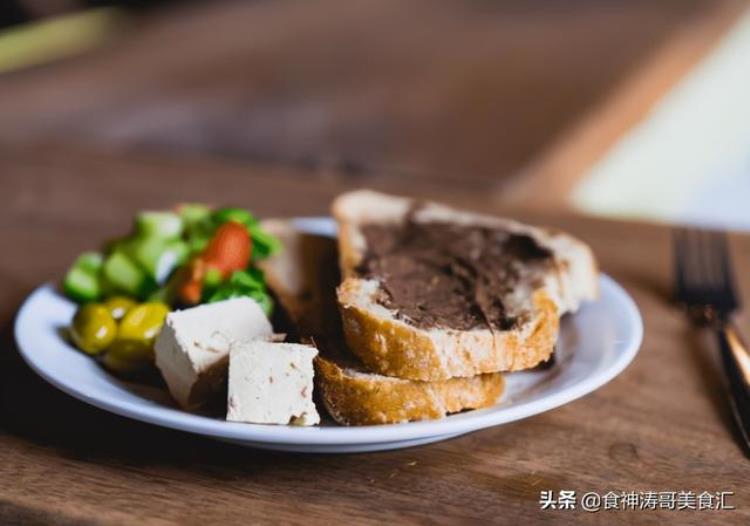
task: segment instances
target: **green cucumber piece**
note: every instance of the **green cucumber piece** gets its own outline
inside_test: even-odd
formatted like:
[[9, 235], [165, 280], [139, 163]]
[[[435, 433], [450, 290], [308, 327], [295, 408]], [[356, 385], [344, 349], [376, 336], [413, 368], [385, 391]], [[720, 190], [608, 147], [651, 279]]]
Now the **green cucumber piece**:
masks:
[[186, 243], [178, 239], [168, 240], [156, 237], [148, 237], [146, 238], [136, 238], [129, 241], [123, 248], [123, 252], [139, 265], [153, 281], [159, 284], [163, 284], [175, 269], [187, 259], [188, 253], [188, 248]]
[[167, 243], [156, 264], [154, 272], [152, 276], [158, 285], [164, 284], [173, 272], [187, 260], [189, 254], [188, 245], [184, 241], [178, 240], [172, 240]]
[[189, 257], [190, 253], [189, 247], [187, 242], [178, 239], [169, 241], [167, 245], [167, 250], [174, 252], [177, 264], [177, 266], [180, 266], [186, 262]]
[[102, 290], [98, 274], [89, 272], [81, 268], [73, 267], [67, 274], [63, 283], [63, 289], [66, 295], [75, 301], [80, 303], [96, 301], [101, 297]]
[[99, 276], [103, 263], [103, 257], [100, 253], [94, 252], [85, 252], [79, 256], [69, 270], [64, 279], [63, 284], [63, 290], [70, 298], [78, 302], [83, 302], [94, 301], [100, 298], [102, 293]]
[[147, 275], [156, 281], [156, 276], [160, 258], [166, 247], [166, 240], [156, 237], [132, 238], [121, 246], [120, 252], [125, 255], [132, 261], [136, 263]]
[[73, 268], [78, 268], [88, 273], [97, 274], [101, 269], [103, 264], [104, 258], [99, 252], [84, 252], [78, 257], [74, 263]]
[[192, 203], [186, 203], [188, 204], [183, 204], [178, 207], [177, 211], [183, 222], [185, 228], [190, 234], [196, 225], [211, 217], [211, 209], [207, 206], [202, 204]]
[[137, 263], [130, 258], [125, 253], [117, 251], [113, 253], [105, 260], [103, 268], [103, 276], [112, 290], [123, 293], [132, 297], [140, 298], [147, 294], [152, 287], [152, 282], [146, 273], [141, 269]]
[[183, 229], [183, 219], [177, 214], [172, 212], [156, 211], [147, 211], [139, 213], [136, 217], [136, 229], [137, 237], [154, 237], [166, 239], [171, 239], [178, 238], [182, 235]]

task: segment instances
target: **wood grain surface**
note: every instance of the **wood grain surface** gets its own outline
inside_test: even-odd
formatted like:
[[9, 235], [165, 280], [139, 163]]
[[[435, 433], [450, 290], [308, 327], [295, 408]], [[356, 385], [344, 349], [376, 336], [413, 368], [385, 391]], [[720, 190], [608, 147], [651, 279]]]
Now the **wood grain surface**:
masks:
[[[26, 149], [0, 148], [3, 190], [0, 194], [0, 321], [0, 523], [111, 524], [335, 523], [374, 524], [388, 521], [427, 524], [482, 523], [657, 524], [670, 520], [683, 524], [747, 524], [750, 519], [749, 466], [735, 438], [710, 344], [689, 328], [681, 313], [669, 303], [669, 233], [664, 227], [561, 216], [537, 216], [499, 208], [480, 196], [426, 190], [429, 195], [485, 212], [503, 213], [565, 228], [591, 243], [605, 271], [620, 281], [636, 299], [646, 321], [645, 341], [637, 359], [623, 374], [593, 394], [549, 413], [437, 444], [394, 452], [333, 456], [271, 453], [237, 447], [116, 417], [72, 399], [35, 376], [21, 361], [13, 342], [12, 322], [19, 303], [38, 283], [59, 277], [75, 254], [127, 229], [135, 210], [194, 199], [245, 205], [262, 215], [323, 214], [336, 193], [360, 185], [360, 181], [330, 173], [313, 178], [290, 169], [117, 154]], [[733, 511], [579, 512], [538, 510], [541, 489], [589, 491], [655, 490], [734, 491]], [[750, 237], [737, 235], [731, 240], [745, 298], [750, 296]], [[422, 195], [422, 191], [388, 180], [366, 182], [378, 188]]]
[[[16, 72], [0, 80], [0, 141], [93, 144], [117, 149], [142, 150], [322, 167], [422, 183], [425, 179], [452, 186], [502, 194], [507, 184], [523, 182], [529, 171], [549, 172], [535, 162], [540, 152], [555, 147], [584, 116], [599, 109], [619, 86], [674, 43], [700, 49], [719, 34], [716, 21], [737, 0], [576, 0], [564, 2], [545, 0], [409, 0], [321, 0], [317, 2], [209, 2], [124, 21], [121, 34], [101, 50], [45, 67]], [[649, 72], [660, 81], [648, 85], [646, 101], [656, 99], [698, 54], [675, 61], [670, 53]], [[644, 97], [606, 128], [608, 137], [646, 107]], [[547, 180], [518, 194], [554, 196]]]
[[[749, 469], [733, 430], [711, 342], [693, 331], [669, 300], [669, 232], [665, 227], [530, 212], [521, 202], [539, 193], [522, 184], [529, 173], [548, 194], [564, 191], [568, 178], [557, 183], [546, 174], [574, 173], [600, 144], [596, 123], [606, 123], [606, 142], [715, 38], [730, 0], [469, 1], [322, 0], [318, 2], [210, 2], [127, 20], [120, 35], [104, 48], [74, 59], [5, 75], [0, 84], [0, 524], [376, 524], [380, 523], [619, 524], [750, 524]], [[592, 244], [602, 264], [635, 297], [647, 323], [644, 346], [633, 364], [610, 384], [583, 399], [537, 417], [433, 445], [394, 452], [336, 456], [283, 454], [246, 449], [123, 419], [78, 402], [43, 382], [21, 361], [13, 339], [13, 318], [24, 297], [43, 281], [58, 279], [76, 254], [128, 229], [135, 211], [192, 200], [246, 206], [263, 216], [326, 214], [331, 199], [342, 190], [367, 187], [442, 200], [479, 211], [504, 214], [568, 229]], [[587, 491], [735, 491], [733, 512], [540, 512], [540, 490]], [[735, 235], [731, 241], [745, 298], [750, 298], [750, 236]], [[610, 111], [605, 105], [644, 63], [657, 81], [638, 76], [648, 89], [623, 89], [632, 102]], [[663, 70], [654, 56], [673, 45], [684, 54], [666, 53], [671, 69]], [[603, 112], [605, 120], [580, 119]]]

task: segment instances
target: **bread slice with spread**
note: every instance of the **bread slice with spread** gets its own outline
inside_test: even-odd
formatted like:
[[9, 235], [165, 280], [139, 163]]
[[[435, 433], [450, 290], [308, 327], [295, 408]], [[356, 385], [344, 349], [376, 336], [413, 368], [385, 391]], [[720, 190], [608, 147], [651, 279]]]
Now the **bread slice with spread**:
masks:
[[341, 329], [341, 321], [337, 307], [336, 288], [339, 282], [338, 256], [335, 239], [325, 236], [302, 233], [289, 222], [281, 220], [265, 220], [262, 228], [280, 239], [283, 247], [280, 252], [261, 263], [267, 283], [295, 327], [300, 338], [313, 340], [321, 353], [315, 358], [315, 377], [316, 391], [331, 417], [341, 425], [363, 425], [397, 423], [410, 421], [441, 418], [450, 413], [493, 405], [502, 395], [504, 384], [502, 375], [498, 373], [428, 382], [391, 377], [371, 372], [346, 349]]
[[557, 339], [560, 315], [577, 310], [581, 302], [598, 297], [598, 266], [588, 246], [567, 234], [506, 219], [455, 210], [442, 205], [362, 190], [342, 195], [334, 201], [332, 212], [338, 224], [340, 265], [344, 280], [337, 290], [344, 335], [349, 347], [368, 368], [383, 375], [422, 381], [441, 381], [457, 377], [474, 377], [479, 374], [527, 369], [549, 359]]

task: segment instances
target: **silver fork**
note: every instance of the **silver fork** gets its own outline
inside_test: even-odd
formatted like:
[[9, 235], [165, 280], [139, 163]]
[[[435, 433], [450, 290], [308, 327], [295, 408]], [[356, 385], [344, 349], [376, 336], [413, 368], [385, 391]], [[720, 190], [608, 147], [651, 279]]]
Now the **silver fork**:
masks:
[[740, 306], [735, 286], [726, 235], [722, 232], [682, 228], [674, 230], [674, 288], [677, 300], [685, 306], [694, 325], [710, 327], [716, 335], [720, 349], [721, 359], [727, 380], [730, 403], [734, 417], [747, 448], [746, 453], [750, 452], [750, 352], [740, 337], [732, 321], [732, 315]]

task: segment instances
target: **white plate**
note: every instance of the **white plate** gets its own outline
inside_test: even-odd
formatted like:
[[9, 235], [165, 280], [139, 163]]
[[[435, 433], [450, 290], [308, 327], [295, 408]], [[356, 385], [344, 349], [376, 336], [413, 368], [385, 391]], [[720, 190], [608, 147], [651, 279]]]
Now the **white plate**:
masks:
[[[554, 366], [546, 370], [507, 374], [507, 389], [499, 403], [492, 408], [463, 412], [441, 420], [377, 426], [343, 427], [328, 425], [311, 428], [230, 423], [219, 419], [188, 413], [175, 408], [166, 393], [159, 389], [124, 382], [109, 374], [93, 360], [76, 350], [61, 337], [61, 330], [69, 325], [76, 306], [61, 295], [49, 284], [39, 287], [25, 301], [16, 320], [15, 335], [22, 356], [35, 372], [63, 391], [87, 403], [126, 417], [244, 445], [269, 449], [310, 452], [350, 452], [394, 449], [433, 442], [535, 415], [563, 405], [591, 392], [605, 384], [617, 375], [633, 360], [641, 343], [643, 330], [641, 317], [633, 300], [615, 281], [604, 275], [600, 276], [601, 298], [596, 302], [585, 305], [578, 313], [563, 320]], [[334, 225], [329, 218], [297, 219], [297, 227], [304, 231], [334, 235]]]

